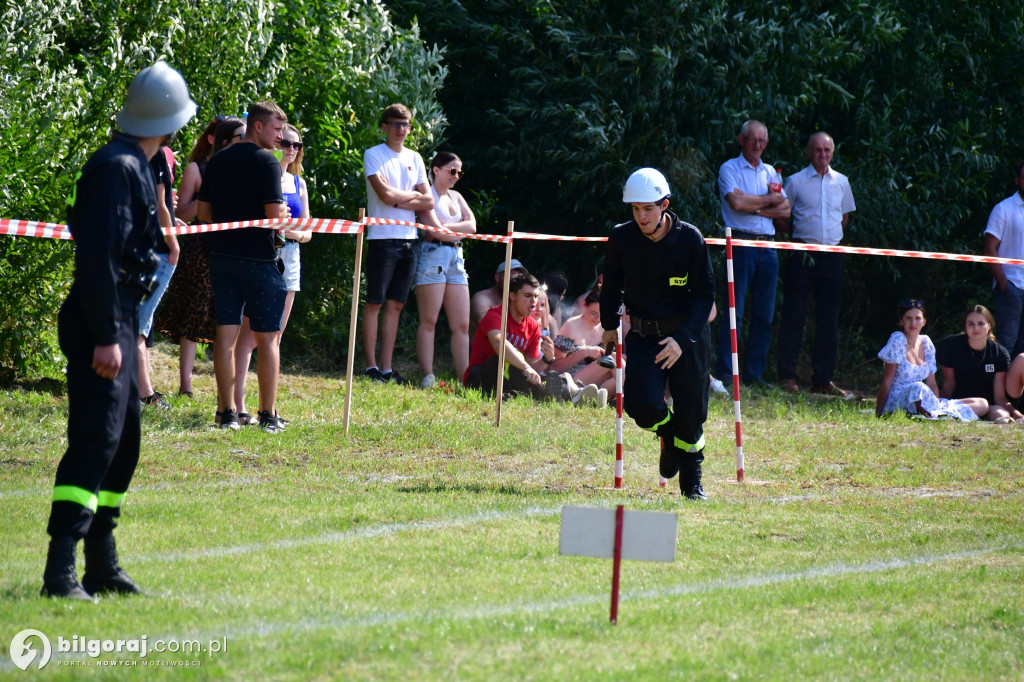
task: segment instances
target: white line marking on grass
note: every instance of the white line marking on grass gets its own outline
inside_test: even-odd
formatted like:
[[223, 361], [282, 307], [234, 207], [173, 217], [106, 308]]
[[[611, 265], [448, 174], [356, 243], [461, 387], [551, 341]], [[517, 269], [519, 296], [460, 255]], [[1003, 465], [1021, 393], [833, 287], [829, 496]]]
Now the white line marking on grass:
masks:
[[[562, 609], [608, 603], [608, 593], [597, 594], [582, 595], [551, 601], [479, 606], [469, 609], [435, 609], [416, 612], [385, 612], [350, 618], [338, 617], [279, 622], [261, 622], [245, 628], [220, 630], [207, 633], [168, 636], [163, 639], [198, 639], [218, 637], [262, 637], [275, 636], [284, 632], [307, 632], [327, 629], [354, 628], [360, 629], [411, 622], [459, 621], [550, 612]], [[859, 564], [835, 564], [808, 568], [803, 570], [755, 575], [737, 579], [726, 579], [695, 583], [686, 583], [660, 588], [626, 592], [620, 597], [622, 601], [642, 601], [728, 590], [747, 589], [798, 581], [877, 573], [892, 570], [928, 566], [986, 555], [1005, 550], [1024, 550], [1024, 544], [1010, 544], [936, 555], [901, 558], [881, 559]]]
[[177, 561], [227, 557], [279, 549], [291, 549], [315, 545], [341, 543], [352, 540], [367, 539], [413, 531], [431, 531], [491, 521], [499, 521], [516, 518], [554, 515], [560, 513], [561, 506], [546, 508], [534, 507], [523, 510], [507, 511], [485, 511], [465, 516], [433, 521], [415, 521], [375, 525], [302, 538], [280, 540], [268, 542], [209, 548], [192, 551], [132, 556], [129, 560], [138, 562], [159, 561], [173, 562]]

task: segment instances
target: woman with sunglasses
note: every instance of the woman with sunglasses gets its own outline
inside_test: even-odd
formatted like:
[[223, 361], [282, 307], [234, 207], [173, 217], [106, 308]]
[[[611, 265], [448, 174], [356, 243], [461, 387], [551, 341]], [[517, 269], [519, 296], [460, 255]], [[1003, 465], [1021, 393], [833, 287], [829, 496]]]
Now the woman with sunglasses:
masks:
[[[294, 125], [286, 124], [282, 139], [278, 143], [282, 173], [281, 184], [283, 197], [292, 218], [310, 218], [307, 183], [301, 178], [303, 154], [303, 144], [299, 130]], [[313, 231], [297, 229], [284, 231], [285, 242], [279, 252], [284, 268], [284, 278], [287, 292], [281, 327], [277, 334], [278, 347], [293, 306], [295, 295], [300, 289], [301, 268], [299, 250], [299, 245], [310, 241]], [[235, 375], [234, 398], [238, 411], [239, 423], [243, 425], [257, 422], [245, 410], [245, 386], [252, 353], [256, 346], [255, 338], [249, 326], [248, 317], [243, 316], [243, 324], [235, 344]]]
[[1007, 398], [1007, 376], [1011, 365], [1010, 356], [1007, 350], [997, 342], [994, 332], [995, 322], [991, 312], [984, 305], [974, 305], [964, 318], [964, 331], [945, 338], [937, 346], [937, 359], [942, 368], [943, 383], [941, 391], [941, 397], [968, 400], [986, 400], [989, 409], [983, 416], [988, 420], [1000, 423], [1024, 422], [1024, 417]]
[[936, 366], [934, 345], [928, 336], [920, 333], [926, 322], [923, 300], [911, 299], [899, 303], [899, 323], [901, 330], [893, 332], [885, 346], [877, 355], [884, 363], [883, 379], [877, 394], [876, 407], [876, 416], [897, 412], [905, 412], [928, 419], [949, 418], [972, 422], [988, 411], [988, 402], [982, 399], [974, 399], [963, 401], [938, 398], [939, 392], [935, 379]]
[[[179, 394], [193, 397], [191, 381], [198, 343], [212, 344], [216, 334], [208, 256], [205, 246], [205, 234], [179, 236], [181, 252], [177, 269], [154, 317], [154, 328], [180, 344], [179, 353]], [[237, 117], [218, 115], [208, 125], [194, 145], [180, 183], [175, 216], [191, 224], [196, 222], [198, 195], [207, 163], [216, 151], [241, 140], [245, 132], [245, 122]]]
[[[436, 384], [433, 368], [435, 329], [440, 310], [443, 305], [451, 332], [451, 351], [456, 377], [465, 375], [469, 360], [469, 327], [470, 295], [460, 235], [476, 233], [475, 216], [462, 195], [452, 188], [464, 174], [461, 159], [452, 152], [439, 152], [431, 162], [429, 171], [435, 213], [444, 228], [460, 234], [452, 235], [429, 231], [420, 243], [417, 269], [414, 285], [419, 317], [417, 333], [417, 354], [421, 371], [423, 375], [422, 386], [428, 389]], [[417, 220], [424, 222], [418, 213]]]

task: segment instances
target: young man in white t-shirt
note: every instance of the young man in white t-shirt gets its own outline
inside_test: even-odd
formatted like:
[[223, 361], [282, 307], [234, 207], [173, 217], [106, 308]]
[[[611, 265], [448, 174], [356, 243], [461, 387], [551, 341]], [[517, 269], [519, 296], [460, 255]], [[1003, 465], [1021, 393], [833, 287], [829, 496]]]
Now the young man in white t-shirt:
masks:
[[[363, 341], [367, 363], [366, 376], [378, 381], [404, 384], [409, 383], [391, 367], [399, 320], [416, 273], [416, 228], [406, 225], [370, 225], [367, 234], [367, 282], [366, 303], [363, 310]], [[384, 109], [379, 125], [386, 137], [385, 142], [366, 151], [364, 155], [364, 171], [366, 178], [368, 216], [415, 223], [418, 211], [424, 224], [441, 227], [433, 211], [433, 199], [427, 179], [425, 166], [419, 154], [405, 147], [404, 143], [411, 130], [411, 112], [404, 104], [393, 104]], [[376, 351], [379, 329], [380, 341], [379, 363]]]

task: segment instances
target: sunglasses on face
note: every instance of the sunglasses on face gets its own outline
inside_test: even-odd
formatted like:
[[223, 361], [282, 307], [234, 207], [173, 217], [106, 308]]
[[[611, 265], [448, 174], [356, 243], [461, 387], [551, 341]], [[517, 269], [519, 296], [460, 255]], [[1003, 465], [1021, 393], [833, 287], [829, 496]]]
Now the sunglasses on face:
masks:
[[411, 123], [408, 121], [391, 121], [386, 124], [397, 130], [411, 129]]
[[465, 174], [463, 170], [452, 167], [448, 169], [451, 176], [461, 179]]
[[278, 144], [283, 149], [295, 149], [297, 152], [303, 148], [303, 142], [293, 142], [286, 139], [282, 139]]

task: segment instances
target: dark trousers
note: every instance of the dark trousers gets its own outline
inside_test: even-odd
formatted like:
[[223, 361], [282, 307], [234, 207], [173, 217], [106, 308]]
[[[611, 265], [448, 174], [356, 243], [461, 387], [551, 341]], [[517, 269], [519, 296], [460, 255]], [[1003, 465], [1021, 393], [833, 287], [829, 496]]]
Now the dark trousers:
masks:
[[[675, 446], [679, 457], [694, 463], [703, 462], [704, 426], [707, 418], [711, 344], [709, 327], [705, 325], [698, 339], [682, 348], [682, 355], [670, 369], [664, 370], [653, 360], [663, 348], [658, 342], [664, 337], [642, 336], [632, 329], [625, 339], [626, 362], [623, 392], [623, 409], [641, 428], [653, 431]], [[673, 409], [669, 409], [665, 400], [666, 384], [673, 398]]]
[[[494, 355], [487, 360], [469, 370], [466, 381], [466, 387], [480, 388], [485, 395], [493, 395], [497, 387], [498, 357]], [[506, 363], [505, 368], [505, 377], [503, 383], [503, 394], [529, 395], [541, 401], [547, 397], [547, 389], [543, 384], [536, 386], [528, 382], [521, 370], [517, 369]]]
[[119, 515], [121, 502], [127, 490], [139, 460], [141, 406], [138, 387], [137, 326], [137, 304], [121, 306], [118, 341], [122, 357], [120, 371], [113, 380], [102, 378], [91, 368], [95, 343], [78, 305], [69, 300], [62, 308], [58, 318], [58, 332], [61, 349], [67, 358], [68, 404], [68, 447], [57, 468], [54, 495], [47, 531], [52, 537], [70, 536], [82, 539], [94, 525], [93, 532], [113, 529]]
[[812, 382], [814, 386], [825, 386], [833, 380], [837, 357], [838, 316], [840, 308], [845, 255], [840, 253], [808, 252], [794, 252], [787, 255], [782, 266], [783, 290], [784, 296], [777, 348], [779, 379], [797, 379], [797, 361], [802, 347], [809, 293], [814, 292], [816, 314], [812, 363]]

